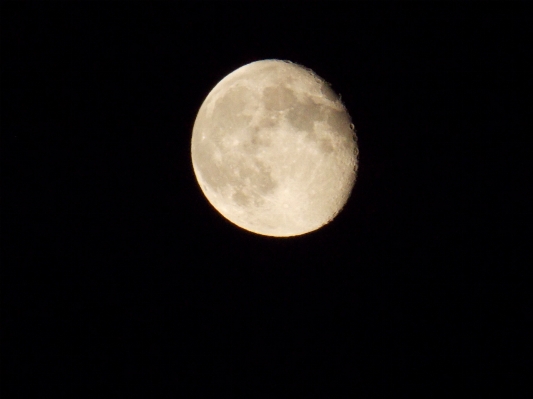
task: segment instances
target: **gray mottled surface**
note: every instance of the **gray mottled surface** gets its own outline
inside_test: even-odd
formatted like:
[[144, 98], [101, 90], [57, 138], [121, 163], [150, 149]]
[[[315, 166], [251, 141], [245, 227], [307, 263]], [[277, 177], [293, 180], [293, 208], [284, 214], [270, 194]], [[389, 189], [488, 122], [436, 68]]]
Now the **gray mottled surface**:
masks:
[[323, 80], [310, 71], [296, 64], [278, 60], [263, 60], [243, 66], [222, 79], [210, 93], [199, 110], [194, 126], [191, 147], [193, 167], [200, 186], [210, 203], [226, 218], [240, 227], [259, 234], [283, 237], [303, 234], [317, 229], [332, 220], [345, 204], [351, 192], [356, 176], [358, 150], [349, 115], [338, 97]]

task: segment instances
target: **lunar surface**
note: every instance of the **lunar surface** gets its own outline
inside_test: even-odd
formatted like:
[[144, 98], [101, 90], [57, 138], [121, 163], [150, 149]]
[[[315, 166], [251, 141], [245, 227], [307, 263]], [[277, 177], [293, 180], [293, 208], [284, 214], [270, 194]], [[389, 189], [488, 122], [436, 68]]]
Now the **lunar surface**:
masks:
[[197, 115], [192, 133], [191, 150], [193, 169], [201, 189], [212, 206], [232, 223], [254, 233], [268, 236], [283, 237], [301, 235], [318, 229], [331, 221], [345, 205], [351, 193], [356, 177], [358, 162], [358, 151], [356, 137], [350, 117], [339, 97], [324, 80], [308, 69], [288, 61], [274, 60], [262, 60], [242, 66], [222, 79], [207, 96]]

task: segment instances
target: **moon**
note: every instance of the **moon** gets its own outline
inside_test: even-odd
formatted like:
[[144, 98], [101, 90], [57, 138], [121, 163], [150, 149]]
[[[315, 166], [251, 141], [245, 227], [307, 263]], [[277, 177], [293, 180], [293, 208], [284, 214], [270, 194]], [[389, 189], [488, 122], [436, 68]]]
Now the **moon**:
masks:
[[237, 69], [222, 79], [207, 96], [199, 110], [194, 124], [191, 143], [191, 154], [193, 169], [199, 185], [210, 204], [230, 222], [248, 231], [265, 236], [280, 237], [298, 236], [317, 230], [331, 221], [343, 208], [351, 194], [356, 178], [358, 163], [358, 150], [356, 134], [349, 114], [338, 95], [331, 89], [329, 84], [309, 69], [289, 61], [271, 59], [253, 62]]

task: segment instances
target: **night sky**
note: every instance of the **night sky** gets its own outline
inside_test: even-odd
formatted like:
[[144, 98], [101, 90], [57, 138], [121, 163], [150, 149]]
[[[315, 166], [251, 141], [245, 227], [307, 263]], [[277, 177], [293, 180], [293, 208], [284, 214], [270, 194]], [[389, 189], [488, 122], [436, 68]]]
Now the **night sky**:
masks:
[[[335, 398], [399, 397], [404, 391], [432, 396], [446, 387], [519, 386], [532, 363], [525, 340], [533, 303], [525, 282], [531, 275], [531, 256], [517, 253], [531, 243], [523, 231], [531, 211], [531, 195], [519, 191], [533, 177], [526, 164], [532, 149], [522, 141], [523, 114], [530, 111], [532, 83], [526, 60], [530, 52], [531, 13], [524, 3], [437, 3], [195, 3], [1, 3], [1, 292], [2, 398], [28, 398], [64, 394], [70, 397], [123, 397], [142, 394], [152, 398], [272, 397]], [[204, 198], [191, 168], [190, 141], [196, 113], [210, 90], [225, 76], [246, 63], [271, 58], [289, 60], [314, 70], [340, 93], [356, 128], [360, 155], [357, 181], [346, 207], [329, 225], [307, 235], [282, 239], [251, 234], [226, 220]]]

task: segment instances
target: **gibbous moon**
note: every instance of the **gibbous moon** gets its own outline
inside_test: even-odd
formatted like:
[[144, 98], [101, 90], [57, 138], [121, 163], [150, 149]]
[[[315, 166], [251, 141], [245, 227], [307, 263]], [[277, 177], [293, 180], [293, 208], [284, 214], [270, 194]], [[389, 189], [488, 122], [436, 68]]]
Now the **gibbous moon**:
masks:
[[310, 70], [292, 62], [277, 60], [262, 60], [242, 66], [222, 79], [207, 96], [197, 115], [192, 133], [191, 152], [193, 169], [201, 189], [212, 206], [228, 220], [246, 230], [266, 236], [283, 237], [301, 235], [318, 229], [331, 221], [347, 202], [355, 182], [358, 163], [358, 147], [351, 119], [339, 96], [333, 92], [327, 83]]

